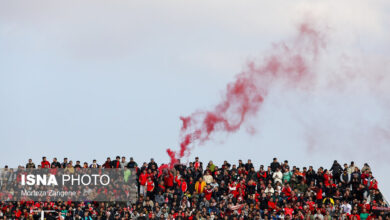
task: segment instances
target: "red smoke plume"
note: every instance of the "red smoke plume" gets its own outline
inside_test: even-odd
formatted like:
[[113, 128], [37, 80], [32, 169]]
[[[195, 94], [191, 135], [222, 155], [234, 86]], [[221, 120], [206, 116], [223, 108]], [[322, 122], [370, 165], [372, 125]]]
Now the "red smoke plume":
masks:
[[176, 152], [170, 149], [166, 149], [171, 159], [170, 163], [161, 167], [161, 170], [165, 168], [172, 168], [177, 161], [190, 153], [189, 145], [194, 143], [198, 144], [202, 144], [209, 140], [214, 132], [226, 132], [230, 133], [238, 130], [246, 120], [257, 113], [263, 102], [271, 85], [277, 82], [283, 82], [287, 85], [292, 86], [298, 86], [302, 80], [307, 79], [310, 74], [314, 74], [310, 70], [311, 63], [315, 60], [319, 51], [324, 45], [324, 41], [321, 33], [308, 23], [304, 23], [299, 26], [297, 37], [288, 43], [283, 43], [275, 44], [271, 53], [265, 57], [263, 61], [258, 65], [252, 62], [248, 64], [248, 69], [237, 75], [235, 81], [228, 84], [224, 98], [211, 111], [197, 111], [186, 117], [180, 117], [181, 122], [182, 120], [180, 151]]

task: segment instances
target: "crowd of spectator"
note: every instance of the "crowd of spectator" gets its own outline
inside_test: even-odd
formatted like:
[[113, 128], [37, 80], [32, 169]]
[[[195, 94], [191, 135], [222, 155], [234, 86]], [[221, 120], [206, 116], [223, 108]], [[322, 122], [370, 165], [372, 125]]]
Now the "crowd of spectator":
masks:
[[50, 163], [45, 156], [38, 166], [30, 159], [24, 167], [33, 169], [58, 167], [70, 170], [85, 168], [120, 169], [130, 168], [136, 172], [138, 184], [138, 195], [133, 201], [119, 202], [102, 202], [92, 201], [76, 202], [72, 201], [52, 202], [20, 201], [0, 201], [0, 219], [36, 219], [40, 217], [42, 209], [46, 211], [45, 215], [47, 219], [184, 219], [308, 219], [312, 220], [349, 219], [353, 220], [380, 219], [390, 219], [389, 208], [378, 187], [378, 183], [367, 163], [361, 168], [352, 163], [340, 165], [336, 160], [329, 169], [321, 167], [315, 170], [312, 166], [300, 168], [290, 165], [287, 160], [280, 162], [276, 158], [267, 166], [254, 167], [250, 159], [245, 163], [240, 159], [237, 164], [231, 164], [226, 161], [219, 167], [211, 161], [204, 165], [197, 156], [194, 161], [187, 164], [177, 163], [172, 170], [165, 169], [160, 171], [158, 164], [152, 159], [139, 165], [132, 158], [128, 161], [126, 157], [117, 156], [113, 161], [109, 157], [104, 163], [100, 164], [95, 160], [91, 163], [77, 161], [74, 163], [66, 158], [60, 163], [55, 157]]

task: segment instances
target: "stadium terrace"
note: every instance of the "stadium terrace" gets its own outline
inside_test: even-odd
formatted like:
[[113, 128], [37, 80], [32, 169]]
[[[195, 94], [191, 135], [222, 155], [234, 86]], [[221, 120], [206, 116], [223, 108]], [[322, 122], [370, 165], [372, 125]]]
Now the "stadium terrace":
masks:
[[[353, 162], [346, 164], [340, 164], [337, 160], [327, 168], [301, 167], [291, 166], [287, 160], [280, 163], [276, 157], [268, 164], [255, 168], [250, 159], [245, 163], [239, 159], [238, 164], [232, 164], [226, 161], [219, 166], [210, 161], [204, 165], [197, 156], [194, 161], [186, 164], [177, 163], [173, 169], [160, 169], [157, 163], [153, 159], [140, 165], [132, 158], [128, 161], [126, 157], [117, 157], [113, 160], [109, 157], [101, 164], [94, 159], [91, 163], [78, 161], [74, 162], [65, 158], [61, 163], [55, 158], [50, 162], [44, 156], [41, 162], [37, 165], [30, 159], [25, 166], [21, 166], [16, 170], [31, 169], [47, 169], [54, 171], [59, 168], [65, 168], [70, 174], [84, 168], [115, 169], [130, 169], [136, 172], [138, 189], [134, 198], [124, 202], [118, 202], [108, 201], [104, 202], [92, 201], [77, 202], [73, 201], [47, 201], [43, 202], [33, 201], [25, 201], [13, 202], [5, 200], [0, 202], [0, 219], [37, 219], [41, 217], [41, 211], [45, 211], [46, 219], [163, 219], [318, 219], [322, 220], [337, 219], [389, 219], [389, 206], [378, 188], [378, 184], [368, 164], [358, 168]], [[14, 178], [18, 178], [18, 173], [7, 167], [1, 172], [1, 184]], [[118, 191], [109, 193], [127, 193]]]

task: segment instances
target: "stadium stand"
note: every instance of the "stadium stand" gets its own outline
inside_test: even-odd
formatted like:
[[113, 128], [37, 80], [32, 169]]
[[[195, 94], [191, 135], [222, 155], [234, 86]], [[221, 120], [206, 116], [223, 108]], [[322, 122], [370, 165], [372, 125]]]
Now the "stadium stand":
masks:
[[[159, 170], [156, 162], [152, 158], [149, 163], [145, 162], [139, 167], [132, 157], [128, 162], [126, 158], [117, 156], [114, 161], [109, 158], [101, 165], [95, 160], [91, 163], [77, 161], [74, 163], [66, 158], [60, 163], [55, 157], [51, 163], [44, 156], [42, 161], [37, 165], [30, 159], [26, 165], [18, 167], [36, 169], [45, 168], [54, 169], [58, 167], [70, 169], [93, 168], [116, 169], [125, 167], [136, 170], [138, 185], [137, 195], [133, 201], [121, 202], [98, 202], [94, 201], [76, 202], [69, 201], [61, 202], [49, 202], [23, 201], [19, 202], [1, 201], [0, 206], [0, 219], [40, 219], [44, 210], [46, 219], [157, 219], [317, 219], [321, 220], [340, 219], [389, 219], [389, 206], [378, 188], [378, 183], [374, 177], [368, 164], [364, 165], [361, 169], [353, 163], [342, 165], [335, 161], [328, 170], [321, 167], [316, 170], [311, 166], [300, 168], [291, 165], [286, 161], [280, 163], [275, 157], [268, 167], [261, 165], [257, 170], [249, 159], [246, 164], [239, 160], [237, 165], [232, 165], [226, 161], [220, 166], [215, 165], [211, 160], [205, 167], [197, 156], [194, 161], [185, 165], [180, 163], [176, 164], [172, 170]], [[1, 172], [1, 181], [6, 181], [12, 176], [7, 172]]]

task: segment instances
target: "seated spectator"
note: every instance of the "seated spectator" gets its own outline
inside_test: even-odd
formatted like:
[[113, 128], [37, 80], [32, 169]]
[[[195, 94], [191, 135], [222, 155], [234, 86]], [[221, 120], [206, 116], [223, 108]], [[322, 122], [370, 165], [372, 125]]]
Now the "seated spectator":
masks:
[[292, 173], [289, 169], [289, 167], [285, 167], [284, 170], [282, 181], [284, 182], [288, 182], [286, 183], [290, 182], [292, 175]]
[[211, 171], [209, 172], [214, 172], [215, 170], [215, 166], [212, 161], [209, 161], [208, 165], [207, 166], [207, 170]]
[[65, 173], [74, 174], [75, 171], [74, 168], [71, 163], [68, 163], [66, 168], [65, 169]]
[[282, 173], [280, 170], [280, 168], [276, 168], [276, 169], [272, 176], [275, 183], [280, 182], [278, 183], [282, 183], [283, 174]]
[[275, 191], [270, 182], [264, 192], [267, 194], [273, 195]]
[[210, 172], [211, 171], [205, 171], [205, 176], [204, 174], [203, 178], [206, 183], [207, 184], [211, 184], [213, 181], [213, 177]]
[[198, 194], [202, 194], [204, 191], [205, 185], [206, 187], [206, 182], [204, 181], [202, 177], [201, 176], [195, 184], [195, 192]]

